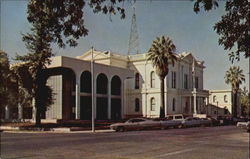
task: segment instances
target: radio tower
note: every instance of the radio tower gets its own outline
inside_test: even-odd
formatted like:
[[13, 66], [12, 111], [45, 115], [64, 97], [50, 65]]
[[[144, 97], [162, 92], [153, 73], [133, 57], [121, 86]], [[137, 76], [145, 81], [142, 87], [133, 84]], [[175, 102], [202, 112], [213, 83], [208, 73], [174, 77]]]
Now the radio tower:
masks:
[[140, 50], [139, 49], [139, 37], [137, 29], [136, 19], [135, 8], [133, 5], [133, 13], [131, 27], [129, 41], [128, 55], [135, 54], [139, 54]]

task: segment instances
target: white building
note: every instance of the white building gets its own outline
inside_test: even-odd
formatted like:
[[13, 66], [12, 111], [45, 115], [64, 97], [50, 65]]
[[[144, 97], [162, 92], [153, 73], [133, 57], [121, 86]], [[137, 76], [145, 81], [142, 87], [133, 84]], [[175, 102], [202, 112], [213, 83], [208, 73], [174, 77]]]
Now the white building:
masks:
[[[48, 70], [48, 79], [47, 83], [52, 87], [55, 94], [54, 99], [54, 103], [46, 113], [46, 119], [66, 120], [75, 119], [91, 119], [91, 103], [92, 99], [91, 88], [91, 76], [93, 71], [94, 79], [94, 92], [95, 114], [96, 119], [117, 119], [135, 116], [154, 117], [159, 117], [160, 108], [160, 81], [152, 65], [151, 61], [147, 61], [146, 54], [128, 55], [130, 56], [121, 55], [107, 51], [103, 52], [90, 50], [82, 55], [75, 58], [60, 56], [53, 58]], [[203, 76], [204, 62], [196, 60], [191, 53], [176, 54], [177, 60], [174, 66], [170, 65], [169, 72], [165, 80], [165, 105], [166, 115], [171, 114], [185, 114], [190, 115], [198, 113], [205, 113], [206, 109], [205, 105], [208, 100], [208, 91], [203, 89]], [[91, 60], [94, 59], [93, 70], [91, 70]]]
[[[227, 89], [229, 90], [209, 90], [209, 104], [207, 108], [207, 114], [211, 116], [231, 116], [233, 111], [233, 93], [231, 89]], [[237, 98], [237, 113], [239, 117], [241, 114], [240, 96], [240, 92], [239, 91]]]

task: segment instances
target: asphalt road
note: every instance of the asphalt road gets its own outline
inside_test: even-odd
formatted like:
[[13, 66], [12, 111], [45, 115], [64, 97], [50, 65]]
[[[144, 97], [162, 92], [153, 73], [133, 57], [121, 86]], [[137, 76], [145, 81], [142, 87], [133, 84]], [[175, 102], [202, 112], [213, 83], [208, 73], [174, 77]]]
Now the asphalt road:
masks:
[[158, 130], [121, 132], [97, 133], [93, 134], [89, 133], [1, 133], [1, 159], [83, 159], [249, 159], [249, 134], [245, 131], [234, 126], [225, 126], [223, 127], [208, 127], [180, 129]]

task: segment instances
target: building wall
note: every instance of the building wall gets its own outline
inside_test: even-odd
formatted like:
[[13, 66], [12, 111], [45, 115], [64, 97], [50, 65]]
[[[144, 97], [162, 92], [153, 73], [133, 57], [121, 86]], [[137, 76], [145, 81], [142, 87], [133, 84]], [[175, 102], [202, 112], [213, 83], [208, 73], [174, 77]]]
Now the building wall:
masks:
[[[125, 118], [131, 116], [158, 117], [160, 113], [160, 80], [153, 67], [151, 61], [147, 61], [146, 54], [133, 55], [126, 57], [109, 53], [106, 55], [94, 52], [95, 61], [94, 68], [94, 80], [96, 83], [97, 76], [102, 73], [106, 75], [108, 79], [108, 84], [109, 90], [112, 77], [116, 75], [121, 79], [122, 95], [121, 93], [122, 111], [122, 117]], [[191, 109], [194, 102], [190, 102], [195, 92], [198, 98], [202, 96], [205, 97], [206, 93], [200, 93], [199, 90], [203, 91], [203, 71], [204, 67], [202, 62], [195, 60], [191, 53], [185, 53], [178, 56], [178, 60], [174, 66], [169, 65], [169, 72], [164, 82], [165, 86], [165, 106], [166, 114], [174, 114], [185, 113], [186, 101], [188, 101], [189, 110], [188, 113], [191, 114], [195, 113]], [[80, 97], [85, 95], [79, 91], [81, 74], [85, 71], [91, 72], [91, 52], [88, 52], [76, 58], [64, 57], [56, 57], [52, 60], [52, 64], [48, 68], [62, 67], [71, 69], [75, 74], [75, 85], [76, 91], [72, 92], [75, 96], [75, 119], [80, 119]], [[60, 113], [60, 108], [61, 96], [60, 92], [62, 88], [60, 87], [61, 77], [59, 76], [51, 76], [47, 83], [53, 87], [55, 92], [57, 92], [55, 103], [47, 113], [47, 118], [55, 118], [59, 119], [63, 117]], [[198, 76], [199, 82], [198, 91], [194, 92], [192, 78], [193, 77], [192, 68], [193, 60], [196, 61], [195, 68], [195, 76]], [[135, 77], [136, 73], [139, 73], [139, 88], [135, 90]], [[172, 88], [173, 71], [176, 73], [176, 88]], [[188, 74], [188, 89], [184, 88], [184, 75]], [[154, 87], [151, 86], [151, 72], [155, 73]], [[139, 99], [139, 109], [136, 108], [136, 99]], [[198, 99], [198, 107], [200, 108], [203, 103]], [[175, 99], [175, 111], [173, 108], [173, 99]], [[152, 98], [154, 98], [155, 103], [152, 108]], [[110, 117], [110, 100], [109, 102], [109, 119]], [[111, 98], [109, 93], [107, 98]]]
[[51, 76], [47, 81], [47, 85], [51, 87], [53, 91], [54, 96], [53, 94], [54, 103], [50, 106], [46, 112], [46, 119], [62, 119], [62, 75], [54, 75], [56, 76]]
[[[160, 110], [159, 111], [160, 105], [160, 80], [156, 73], [155, 74], [155, 87], [151, 89], [151, 72], [156, 70], [154, 69], [151, 62], [146, 60], [145, 54], [136, 55], [130, 57], [131, 60], [129, 64], [129, 69], [133, 70], [136, 74], [138, 72], [140, 75], [140, 80], [139, 89], [137, 90], [134, 89], [135, 85], [135, 81], [131, 82], [129, 86], [130, 91], [128, 105], [130, 106], [129, 110], [129, 114], [135, 114], [147, 117], [158, 117]], [[165, 106], [166, 114], [174, 114], [185, 113], [184, 107], [185, 109], [186, 100], [189, 100], [189, 106], [191, 106], [190, 100], [192, 95], [193, 87], [193, 76], [192, 72], [193, 56], [188, 57], [177, 61], [174, 66], [169, 65], [169, 72], [164, 81], [165, 85]], [[203, 90], [203, 73], [204, 65], [196, 63], [195, 68], [195, 76], [197, 76], [199, 80], [198, 85], [198, 90]], [[142, 111], [138, 112], [134, 112], [134, 102], [135, 98], [140, 98], [142, 106]], [[204, 109], [204, 98], [209, 95], [202, 95], [203, 98], [197, 97], [199, 112]], [[151, 98], [155, 98], [156, 103], [156, 107], [154, 111], [150, 111], [151, 105]], [[172, 85], [173, 73], [171, 72], [175, 72], [176, 76], [176, 87], [172, 89]], [[188, 87], [186, 90], [184, 87], [184, 76], [186, 73], [188, 76]], [[175, 109], [173, 109], [173, 99], [175, 99]], [[189, 114], [194, 113], [190, 111]], [[196, 94], [199, 96], [199, 92]]]
[[[209, 101], [210, 107], [208, 109], [209, 114], [213, 115], [217, 115], [214, 113], [217, 111], [217, 107], [219, 108], [218, 110], [218, 114], [221, 115], [228, 115], [228, 114], [225, 114], [224, 108], [225, 108], [229, 111], [229, 116], [230, 115], [232, 114], [233, 100], [233, 95], [231, 90], [210, 90], [209, 93]], [[238, 94], [237, 102], [238, 108], [238, 110], [237, 110], [239, 117], [241, 114], [241, 108], [239, 98], [240, 98], [240, 94]]]

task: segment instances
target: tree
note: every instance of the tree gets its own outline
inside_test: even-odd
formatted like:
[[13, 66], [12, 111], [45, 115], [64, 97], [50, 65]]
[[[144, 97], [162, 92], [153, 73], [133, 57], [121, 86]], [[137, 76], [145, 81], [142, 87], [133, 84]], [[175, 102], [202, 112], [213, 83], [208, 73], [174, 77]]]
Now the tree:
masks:
[[[226, 14], [222, 16], [220, 21], [215, 24], [214, 29], [220, 37], [218, 43], [219, 41], [219, 45], [223, 45], [225, 50], [226, 50], [230, 51], [228, 55], [229, 55], [229, 59], [233, 64], [234, 60], [240, 60], [240, 54], [243, 54], [246, 58], [250, 57], [250, 4], [249, 0], [227, 0], [225, 4], [225, 8]], [[214, 8], [218, 7], [218, 3], [214, 0], [196, 0], [196, 1], [194, 5], [194, 10], [197, 14], [199, 12], [201, 7], [200, 4], [204, 4], [202, 5], [206, 11], [211, 10], [214, 6]]]
[[9, 109], [14, 107], [17, 105], [18, 101], [19, 100], [15, 100], [18, 98], [17, 88], [17, 84], [12, 71], [10, 68], [10, 66], [7, 54], [5, 52], [1, 51], [0, 52], [0, 112], [1, 119], [3, 117], [4, 109], [7, 105]]
[[240, 99], [242, 114], [244, 116], [248, 116], [249, 118], [250, 114], [250, 104], [249, 93], [247, 89], [246, 88], [245, 86], [241, 91], [241, 95]]
[[[43, 111], [46, 110], [46, 105], [51, 104], [52, 97], [51, 96], [51, 90], [46, 84], [46, 77], [45, 73], [46, 67], [50, 62], [50, 58], [54, 55], [51, 48], [51, 44], [53, 43], [63, 48], [67, 45], [71, 47], [77, 46], [77, 41], [80, 37], [88, 35], [88, 31], [84, 24], [84, 14], [83, 9], [85, 5], [85, 0], [30, 0], [28, 4], [27, 11], [28, 15], [27, 19], [32, 25], [31, 32], [23, 35], [23, 39], [29, 52], [27, 55], [21, 56], [18, 55], [16, 59], [22, 61], [23, 63], [20, 67], [28, 68], [26, 72], [27, 78], [29, 84], [24, 84], [28, 82], [23, 82], [23, 86], [30, 94], [35, 100], [36, 114], [36, 125], [40, 127], [41, 121], [41, 116]], [[93, 10], [95, 14], [101, 12], [105, 14], [115, 15], [115, 14], [120, 12], [121, 18], [125, 18], [125, 10], [117, 5], [125, 0], [90, 0], [88, 4]]]
[[161, 38], [157, 37], [156, 40], [154, 40], [151, 47], [148, 52], [147, 59], [152, 61], [153, 67], [155, 67], [157, 75], [159, 76], [161, 82], [160, 83], [161, 97], [160, 114], [160, 118], [164, 118], [165, 116], [165, 111], [164, 92], [164, 80], [167, 75], [169, 71], [169, 66], [167, 66], [171, 63], [174, 67], [175, 62], [177, 59], [177, 58], [174, 53], [176, 49], [175, 45], [169, 37], [162, 36]]
[[240, 83], [241, 85], [244, 80], [245, 82], [245, 75], [243, 74], [243, 70], [238, 66], [239, 67], [235, 66], [231, 66], [233, 67], [230, 67], [228, 71], [226, 71], [225, 77], [225, 81], [227, 84], [231, 84], [232, 89], [233, 93], [233, 106], [232, 111], [233, 117], [237, 117], [237, 106], [238, 92], [240, 87]]

